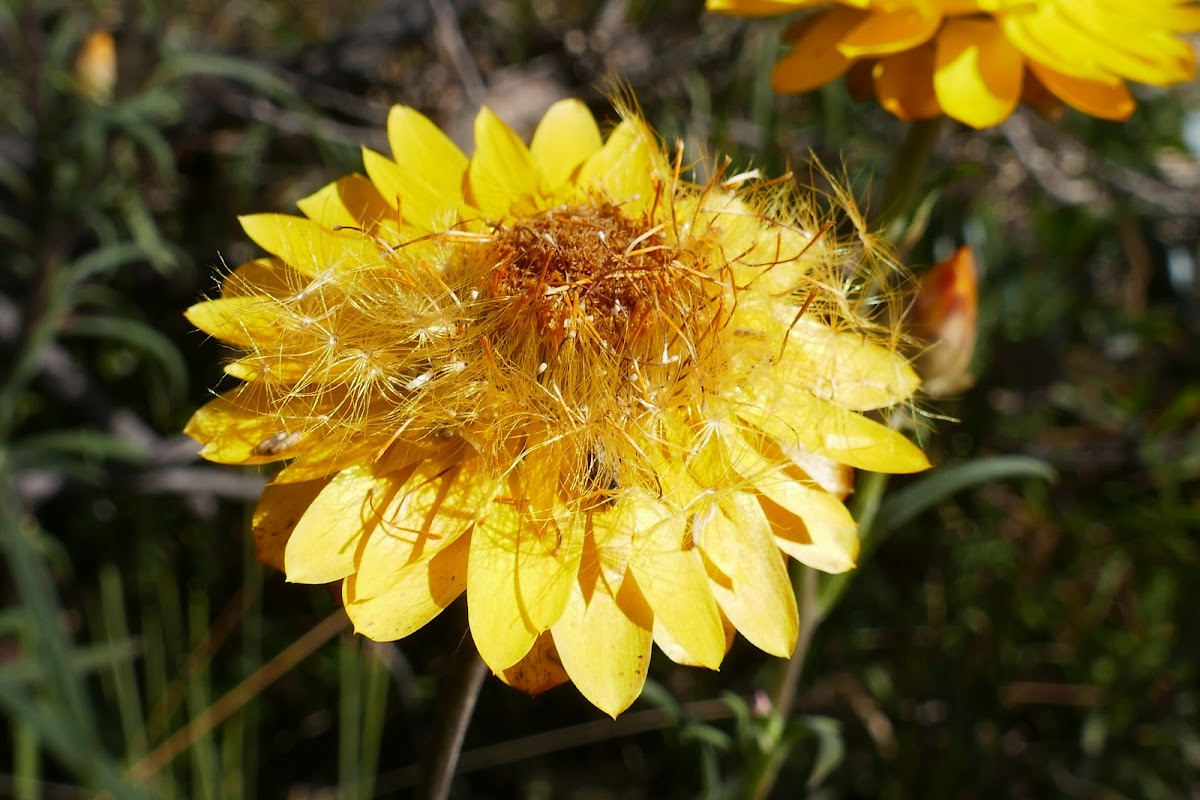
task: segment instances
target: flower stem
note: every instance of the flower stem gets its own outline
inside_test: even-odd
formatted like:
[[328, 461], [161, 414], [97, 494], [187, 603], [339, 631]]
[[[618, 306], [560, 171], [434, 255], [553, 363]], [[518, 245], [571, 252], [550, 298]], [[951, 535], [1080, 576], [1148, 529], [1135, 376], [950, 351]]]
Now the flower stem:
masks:
[[902, 144], [894, 160], [882, 193], [878, 225], [885, 226], [911, 210], [913, 201], [923, 182], [933, 148], [943, 128], [945, 116], [914, 121], [908, 127]]
[[799, 618], [799, 628], [797, 642], [784, 673], [780, 678], [773, 693], [773, 710], [785, 718], [791, 715], [795, 702], [799, 680], [815, 632], [825, 615], [825, 609], [821, 607], [817, 590], [818, 583], [816, 571], [808, 567], [797, 565], [797, 569], [800, 573], [795, 580], [797, 594]]
[[[797, 564], [793, 576], [793, 583], [796, 588], [799, 614], [799, 630], [796, 644], [785, 671], [778, 680], [772, 693], [772, 712], [785, 721], [790, 717], [796, 698], [799, 681], [814, 634], [824, 616], [817, 590], [818, 586], [816, 570]], [[761, 800], [769, 796], [790, 748], [776, 741], [763, 756], [748, 778], [742, 797], [746, 800]]]
[[422, 764], [415, 797], [421, 800], [443, 800], [447, 798], [465, 735], [484, 679], [488, 670], [478, 653], [471, 638], [467, 635], [454, 659], [449, 677], [441, 693], [436, 711], [430, 748]]
[[[816, 630], [828, 614], [836, 605], [849, 582], [850, 572], [829, 576], [820, 581], [816, 570], [797, 564], [793, 576], [793, 584], [796, 590], [799, 619], [799, 628], [797, 642], [786, 668], [772, 691], [772, 711], [785, 720], [791, 716], [796, 700], [800, 678]], [[887, 484], [887, 474], [860, 471], [860, 479], [852, 509], [853, 515], [859, 525], [864, 544], [868, 539]], [[760, 769], [754, 774], [743, 796], [749, 800], [762, 800], [770, 794], [786, 755], [786, 750], [768, 754]]]

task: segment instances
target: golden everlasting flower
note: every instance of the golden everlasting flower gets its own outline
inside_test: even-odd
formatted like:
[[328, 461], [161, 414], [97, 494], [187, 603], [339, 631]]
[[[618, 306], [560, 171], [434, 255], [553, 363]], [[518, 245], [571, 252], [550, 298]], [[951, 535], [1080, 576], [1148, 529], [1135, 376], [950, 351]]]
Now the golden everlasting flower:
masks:
[[1120, 120], [1130, 116], [1136, 104], [1125, 86], [1125, 79], [1159, 86], [1193, 79], [1196, 73], [1194, 48], [1178, 34], [1200, 30], [1200, 8], [1191, 0], [843, 0], [829, 9], [830, 0], [707, 0], [708, 9], [740, 15], [771, 15], [821, 7], [785, 33], [793, 49], [777, 64], [773, 77], [777, 92], [802, 93], [831, 81], [854, 67], [850, 80], [868, 71], [874, 94], [887, 110], [904, 120], [931, 118], [944, 114], [980, 129], [1007, 119], [1021, 100], [1043, 109], [1059, 100], [1091, 116]]
[[187, 429], [213, 461], [243, 464], [290, 461], [265, 489], [253, 520], [260, 558], [303, 584], [341, 581], [345, 607], [359, 633], [394, 641], [422, 627], [466, 590], [470, 631], [484, 661], [507, 682], [534, 693], [570, 679], [591, 702], [614, 716], [633, 702], [644, 684], [652, 640], [676, 661], [718, 668], [735, 628], [768, 653], [786, 657], [797, 639], [797, 611], [781, 552], [821, 570], [848, 570], [857, 553], [856, 525], [839, 498], [825, 489], [843, 480], [836, 465], [898, 473], [927, 467], [923, 453], [902, 435], [860, 413], [908, 400], [918, 380], [886, 330], [873, 334], [851, 292], [882, 277], [859, 269], [870, 249], [838, 244], [783, 187], [755, 186], [752, 172], [689, 184], [641, 119], [629, 113], [606, 139], [583, 104], [567, 100], [550, 108], [528, 147], [487, 108], [475, 118], [475, 155], [468, 159], [422, 114], [396, 106], [387, 120], [393, 158], [365, 150], [366, 176], [347, 175], [298, 203], [306, 217], [266, 214], [243, 217], [245, 232], [270, 255], [240, 266], [224, 279], [221, 296], [189, 309], [192, 323], [243, 352], [226, 370], [243, 383], [197, 411]]

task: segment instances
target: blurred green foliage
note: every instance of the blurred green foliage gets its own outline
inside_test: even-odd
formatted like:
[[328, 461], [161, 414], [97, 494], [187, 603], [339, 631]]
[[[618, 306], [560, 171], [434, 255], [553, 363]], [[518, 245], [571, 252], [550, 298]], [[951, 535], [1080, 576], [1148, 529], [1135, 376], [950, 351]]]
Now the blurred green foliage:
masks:
[[[482, 101], [522, 127], [560, 94], [578, 94], [611, 119], [598, 85], [614, 74], [628, 83], [665, 137], [682, 137], [693, 156], [719, 151], [776, 173], [791, 164], [803, 178], [811, 157], [845, 170], [865, 198], [887, 173], [903, 125], [834, 85], [806, 97], [776, 98], [769, 89], [779, 27], [701, 16], [698, 2], [327, 2], [5, 1], [0, 7], [0, 532], [5, 562], [0, 609], [0, 797], [354, 798], [407, 796], [435, 708], [435, 690], [465, 625], [453, 612], [397, 646], [370, 645], [324, 619], [337, 609], [324, 589], [287, 585], [254, 563], [246, 512], [264, 477], [202, 464], [177, 430], [220, 378], [221, 351], [186, 325], [180, 312], [215, 285], [214, 270], [252, 255], [234, 222], [239, 212], [280, 209], [356, 163], [359, 143], [379, 147], [388, 103], [412, 103], [458, 133]], [[613, 724], [564, 686], [534, 700], [487, 682], [469, 736], [455, 793], [463, 797], [726, 797], [758, 770], [779, 770], [775, 797], [1181, 797], [1200, 793], [1200, 641], [1188, 593], [1200, 567], [1200, 388], [1197, 245], [1200, 240], [1200, 166], [1185, 140], [1200, 107], [1196, 86], [1145, 93], [1135, 118], [1122, 126], [1069, 114], [1056, 123], [1022, 113], [995, 132], [947, 129], [935, 149], [927, 229], [908, 255], [918, 269], [968, 241], [983, 265], [976, 387], [937, 406], [927, 437], [945, 483], [895, 484], [880, 509], [872, 551], [848, 582], [823, 584], [839, 601], [819, 629], [790, 720], [767, 714], [762, 701], [784, 666], [737, 642], [719, 676], [656, 660], [645, 698]], [[109, 103], [79, 95], [77, 57], [88, 35], [112, 31], [116, 70]], [[1031, 456], [1058, 473], [1051, 484], [1028, 470], [992, 456]], [[990, 468], [995, 481], [954, 480]], [[471, 60], [452, 57], [456, 36]]]

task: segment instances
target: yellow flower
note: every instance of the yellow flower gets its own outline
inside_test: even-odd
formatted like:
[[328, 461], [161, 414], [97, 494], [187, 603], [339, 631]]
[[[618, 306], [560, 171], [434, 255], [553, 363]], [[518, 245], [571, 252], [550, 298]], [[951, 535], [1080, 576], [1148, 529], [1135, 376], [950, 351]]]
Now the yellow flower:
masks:
[[782, 553], [822, 570], [848, 570], [857, 555], [856, 525], [832, 488], [843, 483], [838, 465], [895, 473], [926, 468], [923, 452], [900, 434], [860, 413], [906, 401], [917, 386], [916, 374], [896, 351], [896, 335], [865, 317], [883, 274], [857, 265], [874, 262], [869, 248], [836, 242], [797, 199], [744, 173], [697, 186], [681, 178], [681, 161], [668, 159], [643, 121], [629, 113], [605, 140], [585, 105], [567, 100], [550, 108], [528, 147], [487, 108], [475, 118], [475, 155], [468, 160], [431, 122], [410, 108], [394, 107], [387, 123], [393, 158], [364, 150], [366, 176], [346, 176], [298, 203], [306, 217], [266, 214], [243, 217], [245, 232], [270, 255], [235, 268], [224, 280], [221, 296], [190, 308], [189, 320], [242, 353], [226, 370], [244, 382], [199, 410], [187, 427], [207, 458], [226, 463], [289, 462], [264, 491], [253, 521], [260, 558], [299, 583], [342, 581], [344, 604], [359, 633], [378, 640], [398, 640], [423, 626], [466, 590], [470, 630], [483, 660], [507, 682], [534, 693], [569, 679], [596, 705], [614, 716], [634, 701], [644, 683], [652, 640], [677, 661], [717, 668], [735, 628], [764, 651], [785, 657], [796, 643], [797, 613]]
[[777, 65], [773, 77], [777, 92], [801, 93], [825, 84], [851, 69], [850, 79], [868, 78], [881, 105], [902, 120], [929, 118], [944, 114], [980, 129], [1006, 120], [1021, 99], [1039, 108], [1057, 99], [1085, 113], [1107, 119], [1126, 119], [1136, 105], [1125, 84], [1126, 79], [1159, 86], [1193, 79], [1196, 73], [1194, 48], [1178, 34], [1200, 30], [1200, 8], [1191, 0], [843, 0], [829, 8], [831, 0], [707, 0], [708, 9], [740, 15], [771, 15], [821, 7], [785, 33], [793, 48]]

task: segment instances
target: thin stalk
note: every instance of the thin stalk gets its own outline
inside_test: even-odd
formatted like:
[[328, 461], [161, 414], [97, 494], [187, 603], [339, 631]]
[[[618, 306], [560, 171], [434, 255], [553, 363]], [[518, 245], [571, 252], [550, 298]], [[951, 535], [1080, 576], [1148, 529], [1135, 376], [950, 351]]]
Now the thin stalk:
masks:
[[[853, 502], [850, 508], [852, 515], [859, 525], [860, 545], [860, 555], [866, 555], [872, 546], [875, 519], [878, 513], [888, 483], [889, 475], [882, 473], [860, 471]], [[836, 606], [853, 576], [853, 570], [828, 576], [822, 581], [819, 594], [819, 603], [825, 615]]]
[[[825, 615], [818, 594], [817, 572], [809, 567], [796, 565], [793, 581], [797, 594], [799, 618], [799, 630], [796, 644], [785, 671], [778, 680], [772, 693], [772, 708], [774, 713], [784, 720], [791, 716], [796, 700], [799, 682], [815, 632]], [[747, 800], [761, 800], [768, 797], [775, 784], [780, 770], [786, 758], [788, 748], [777, 746], [767, 753], [748, 780], [742, 796]]]
[[188, 749], [202, 736], [221, 723], [345, 628], [349, 621], [344, 611], [339, 609], [287, 647], [272, 659], [165, 740], [130, 769], [130, 776], [141, 784], [148, 781], [175, 758]]
[[469, 636], [464, 641], [454, 659], [451, 674], [440, 695], [435, 717], [430, 750], [424, 759], [415, 797], [419, 800], [445, 800], [448, 796], [463, 741], [484, 679], [488, 671]]
[[797, 643], [789, 660], [785, 671], [777, 683], [773, 694], [773, 709], [784, 718], [790, 716], [794, 706], [800, 677], [816, 630], [827, 613], [819, 601], [817, 572], [811, 568], [798, 566], [799, 574], [796, 578], [799, 619], [799, 629]]
[[933, 148], [942, 131], [945, 118], [940, 116], [931, 119], [917, 120], [910, 124], [894, 161], [883, 190], [878, 224], [885, 226], [910, 211], [924, 181]]

